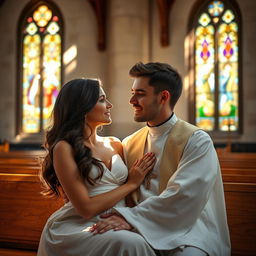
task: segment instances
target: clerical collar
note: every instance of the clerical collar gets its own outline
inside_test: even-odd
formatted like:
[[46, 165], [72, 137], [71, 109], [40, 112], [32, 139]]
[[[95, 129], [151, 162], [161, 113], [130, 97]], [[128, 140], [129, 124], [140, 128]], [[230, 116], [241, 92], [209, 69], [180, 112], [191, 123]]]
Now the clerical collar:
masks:
[[171, 116], [166, 120], [161, 123], [154, 126], [150, 126], [147, 122], [147, 126], [150, 127], [158, 127], [162, 125], [170, 120], [174, 114], [174, 112], [172, 112]]
[[149, 130], [149, 134], [151, 134], [153, 136], [159, 135], [163, 134], [168, 131], [173, 127], [177, 120], [177, 118], [173, 111], [172, 115], [167, 119], [167, 120], [160, 124], [155, 126], [151, 126], [147, 125]]

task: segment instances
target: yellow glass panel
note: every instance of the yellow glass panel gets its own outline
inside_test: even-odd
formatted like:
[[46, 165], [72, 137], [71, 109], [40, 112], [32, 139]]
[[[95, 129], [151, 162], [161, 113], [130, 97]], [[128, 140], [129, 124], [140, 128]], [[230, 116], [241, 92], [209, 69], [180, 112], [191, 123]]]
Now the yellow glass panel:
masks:
[[59, 92], [61, 86], [60, 82], [61, 74], [61, 39], [60, 35], [56, 34], [57, 35], [47, 35], [44, 39], [43, 45], [44, 49], [43, 68], [43, 89], [44, 93], [43, 106], [43, 129], [47, 128], [51, 113], [57, 96]]
[[23, 43], [23, 88], [23, 98], [22, 121], [22, 131], [26, 133], [36, 133], [40, 131], [40, 51], [41, 53], [40, 46], [40, 36], [37, 34], [33, 36], [29, 35], [25, 36]]
[[45, 5], [40, 6], [35, 12], [34, 11], [33, 17], [39, 27], [45, 27], [51, 19], [52, 17], [52, 11]]

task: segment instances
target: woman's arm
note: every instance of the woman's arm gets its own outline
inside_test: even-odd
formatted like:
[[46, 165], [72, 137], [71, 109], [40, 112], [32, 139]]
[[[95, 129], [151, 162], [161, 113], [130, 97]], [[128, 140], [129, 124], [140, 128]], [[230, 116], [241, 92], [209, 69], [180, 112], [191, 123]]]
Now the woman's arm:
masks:
[[119, 187], [111, 191], [92, 197], [90, 197], [87, 189], [85, 185], [84, 180], [80, 175], [77, 165], [74, 159], [73, 152], [71, 145], [64, 141], [60, 141], [55, 145], [53, 153], [53, 162], [56, 173], [60, 183], [67, 196], [74, 206], [78, 213], [86, 219], [89, 219], [105, 210], [110, 208], [114, 206], [114, 205], [139, 186], [148, 172], [153, 166], [154, 162], [154, 156], [149, 154], [143, 158], [145, 160], [139, 160], [133, 167], [129, 172], [129, 177], [127, 182]]

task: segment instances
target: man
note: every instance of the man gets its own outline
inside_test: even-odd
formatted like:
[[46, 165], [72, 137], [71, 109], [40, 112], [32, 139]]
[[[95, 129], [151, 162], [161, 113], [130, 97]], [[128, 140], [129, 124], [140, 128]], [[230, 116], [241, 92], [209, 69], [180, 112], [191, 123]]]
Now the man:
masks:
[[132, 196], [137, 205], [131, 208], [125, 207], [115, 208], [117, 214], [108, 216], [95, 226], [95, 233], [103, 233], [111, 229], [120, 230], [132, 230], [140, 234], [155, 251], [157, 255], [188, 256], [207, 256], [230, 256], [230, 242], [226, 214], [222, 179], [217, 156], [212, 142], [207, 133], [177, 118], [173, 111], [182, 91], [182, 81], [177, 71], [167, 64], [159, 63], [138, 63], [130, 69], [130, 75], [135, 78], [132, 88], [132, 95], [130, 102], [134, 108], [134, 119], [138, 122], [146, 122], [147, 126], [126, 138], [123, 142], [125, 156], [128, 167], [145, 152], [153, 151], [158, 159], [152, 172], [148, 175], [138, 191], [134, 192]]

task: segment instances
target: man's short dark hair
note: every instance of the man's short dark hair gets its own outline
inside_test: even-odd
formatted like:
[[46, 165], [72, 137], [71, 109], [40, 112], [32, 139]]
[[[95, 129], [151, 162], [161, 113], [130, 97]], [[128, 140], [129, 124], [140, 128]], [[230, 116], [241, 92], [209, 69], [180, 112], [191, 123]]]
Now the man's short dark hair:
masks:
[[165, 63], [153, 62], [148, 63], [144, 64], [142, 62], [138, 62], [131, 68], [129, 72], [130, 76], [135, 77], [149, 77], [149, 85], [153, 87], [154, 87], [154, 93], [158, 93], [164, 90], [168, 90], [171, 94], [171, 98], [170, 103], [171, 109], [173, 109], [179, 98], [181, 94], [182, 90], [182, 81], [181, 77], [177, 71], [177, 70], [168, 64]]

